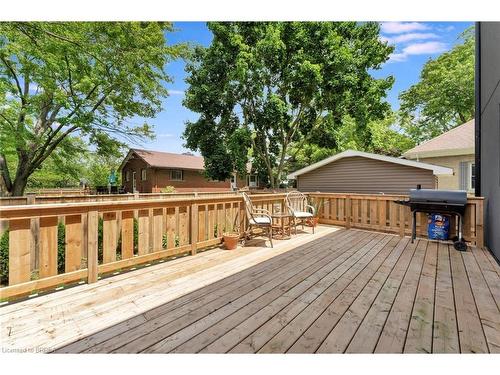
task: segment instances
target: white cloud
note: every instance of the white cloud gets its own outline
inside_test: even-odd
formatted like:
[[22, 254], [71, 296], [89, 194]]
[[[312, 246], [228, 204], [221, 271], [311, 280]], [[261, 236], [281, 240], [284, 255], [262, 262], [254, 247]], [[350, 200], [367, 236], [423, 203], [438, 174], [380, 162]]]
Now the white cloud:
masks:
[[416, 22], [383, 22], [381, 25], [382, 32], [389, 34], [396, 34], [427, 30], [431, 27], [422, 23]]
[[184, 91], [180, 90], [168, 90], [169, 95], [184, 95], [185, 93]]
[[382, 41], [386, 41], [390, 43], [390, 44], [399, 43], [403, 43], [415, 40], [420, 40], [437, 39], [440, 37], [436, 34], [432, 33], [407, 33], [391, 37], [389, 36], [382, 36], [381, 39]]
[[174, 134], [166, 133], [160, 133], [156, 135], [159, 138], [172, 138], [176, 136]]
[[393, 53], [390, 57], [390, 62], [398, 62], [407, 60], [408, 57], [412, 55], [416, 55], [435, 54], [443, 52], [447, 50], [447, 46], [445, 43], [434, 41], [430, 42], [418, 43], [411, 44], [404, 48], [401, 52], [397, 53]]

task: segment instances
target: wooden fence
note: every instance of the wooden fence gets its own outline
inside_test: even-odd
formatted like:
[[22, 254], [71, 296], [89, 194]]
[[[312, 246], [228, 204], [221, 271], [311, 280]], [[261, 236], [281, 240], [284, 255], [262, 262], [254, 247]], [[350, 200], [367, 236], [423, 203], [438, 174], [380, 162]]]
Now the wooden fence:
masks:
[[163, 193], [109, 194], [90, 195], [76, 194], [72, 195], [42, 194], [43, 195], [30, 194], [20, 197], [0, 197], [0, 206], [6, 206], [32, 204], [74, 203], [85, 202], [120, 201], [154, 199], [170, 199], [191, 198], [204, 197], [202, 198], [213, 197], [218, 197], [237, 196], [239, 193], [232, 191], [196, 192]]
[[[243, 231], [247, 226], [241, 195], [231, 196], [91, 202], [5, 206], [0, 208], [0, 224], [5, 223], [9, 230], [8, 285], [0, 289], [0, 299], [26, 294], [67, 283], [85, 280], [90, 283], [95, 282], [100, 274], [113, 272], [140, 264], [183, 254], [196, 254], [199, 250], [220, 244], [223, 232], [238, 228]], [[406, 197], [402, 196], [310, 193], [310, 200], [321, 200], [320, 223], [331, 224], [408, 235], [411, 229], [410, 213], [407, 207], [396, 205], [392, 200]], [[465, 226], [465, 238], [474, 244], [483, 245], [482, 198], [470, 198], [467, 207]], [[285, 194], [259, 194], [251, 196], [253, 203], [272, 212], [283, 211]], [[419, 219], [419, 235], [425, 236], [423, 214]]]
[[[394, 200], [409, 199], [404, 195], [374, 195], [352, 194], [320, 193], [309, 193], [310, 198], [321, 202], [320, 204], [319, 223], [339, 225], [347, 227], [373, 230], [390, 233], [396, 233], [402, 236], [411, 234], [411, 227], [412, 219], [409, 207], [396, 204]], [[483, 227], [484, 216], [483, 209], [484, 197], [469, 197], [463, 224], [463, 237], [473, 245], [484, 246]], [[417, 213], [417, 237], [427, 237], [427, 214]], [[456, 235], [456, 224], [453, 216], [450, 224], [451, 236]]]
[[[98, 274], [112, 272], [128, 267], [186, 253], [196, 254], [198, 250], [220, 244], [223, 231], [244, 229], [246, 222], [242, 198], [235, 194], [224, 197], [208, 197], [95, 202], [88, 203], [40, 204], [33, 205], [7, 206], [0, 208], [0, 222], [6, 222], [9, 230], [8, 285], [0, 289], [0, 298], [6, 298], [85, 279], [89, 282], [96, 282]], [[255, 205], [273, 211], [283, 208], [284, 195], [260, 195], [254, 198]], [[61, 231], [62, 222], [63, 252], [60, 251]]]

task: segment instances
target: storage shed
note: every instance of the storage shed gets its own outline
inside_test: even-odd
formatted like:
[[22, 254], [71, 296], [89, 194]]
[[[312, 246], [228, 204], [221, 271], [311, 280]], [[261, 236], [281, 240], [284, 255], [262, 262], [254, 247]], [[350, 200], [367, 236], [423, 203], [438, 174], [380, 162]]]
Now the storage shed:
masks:
[[409, 189], [421, 184], [422, 188], [437, 189], [438, 185], [437, 175], [452, 174], [453, 170], [445, 167], [398, 158], [352, 150], [347, 150], [287, 175], [289, 179], [296, 179], [298, 191], [309, 192], [315, 191], [340, 193], [385, 194], [407, 194]]

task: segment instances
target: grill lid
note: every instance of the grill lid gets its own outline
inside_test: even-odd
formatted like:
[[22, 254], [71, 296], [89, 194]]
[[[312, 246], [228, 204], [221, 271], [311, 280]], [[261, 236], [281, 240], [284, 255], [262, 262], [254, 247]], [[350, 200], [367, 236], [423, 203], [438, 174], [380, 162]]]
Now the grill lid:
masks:
[[445, 190], [423, 189], [410, 189], [410, 203], [446, 203], [458, 205], [466, 205], [467, 201], [467, 192], [462, 190]]

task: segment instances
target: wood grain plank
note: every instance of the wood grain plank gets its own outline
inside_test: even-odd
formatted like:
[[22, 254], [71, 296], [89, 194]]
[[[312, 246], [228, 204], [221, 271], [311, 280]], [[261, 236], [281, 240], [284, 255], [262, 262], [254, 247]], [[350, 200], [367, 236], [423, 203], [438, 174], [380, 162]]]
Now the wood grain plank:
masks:
[[318, 352], [325, 352], [372, 353], [375, 347], [386, 319], [403, 278], [415, 251], [417, 243], [411, 244], [407, 243], [405, 248], [401, 249], [399, 258], [388, 258], [363, 290], [319, 348]]
[[149, 229], [150, 225], [149, 214], [149, 210], [139, 210], [138, 213], [138, 255], [144, 255], [149, 253], [150, 241], [150, 235], [149, 237], [150, 231]]
[[406, 353], [432, 353], [432, 348], [433, 328], [434, 306], [435, 289], [437, 258], [437, 242], [429, 242], [416, 295], [407, 335], [404, 351]]
[[40, 278], [43, 278], [57, 275], [57, 238], [58, 222], [57, 217], [42, 217], [40, 220], [40, 249], [39, 274]]
[[449, 255], [449, 251], [455, 251], [448, 244], [438, 243], [438, 257], [436, 281], [435, 309], [434, 312], [434, 327], [432, 353], [459, 353], [460, 351], [454, 298]]
[[122, 259], [128, 259], [133, 258], [134, 254], [134, 216], [133, 211], [123, 211], [121, 214], [122, 219], [121, 232], [122, 236], [121, 245], [121, 253]]
[[461, 353], [488, 353], [488, 348], [482, 326], [472, 292], [470, 286], [466, 271], [461, 254], [457, 251], [450, 251], [450, 255], [452, 275], [454, 290], [454, 294], [459, 334], [460, 347]]
[[[371, 280], [373, 280], [374, 289], [377, 289], [381, 282], [383, 282], [403, 252], [408, 243], [407, 239], [401, 239], [391, 236], [388, 245], [384, 247], [383, 251], [376, 256], [373, 262], [366, 267], [362, 271], [322, 313], [315, 321], [290, 348], [287, 352], [296, 353], [312, 353], [317, 351], [330, 333], [334, 330], [338, 323], [354, 302], [366, 287], [369, 294], [372, 291], [369, 285]], [[320, 350], [324, 353], [338, 350], [327, 344]], [[333, 344], [332, 340], [329, 344]]]
[[66, 242], [65, 255], [65, 271], [66, 273], [78, 270], [81, 266], [82, 250], [82, 226], [81, 215], [71, 215], [65, 217], [66, 233], [65, 238]]
[[116, 212], [107, 212], [103, 214], [103, 264], [111, 263], [116, 261], [117, 237], [117, 217]]
[[402, 353], [404, 348], [407, 333], [410, 322], [413, 306], [427, 248], [428, 241], [419, 241], [415, 252], [403, 281], [390, 310], [375, 349], [375, 353]]
[[9, 221], [9, 285], [14, 285], [29, 281], [31, 278], [31, 262], [30, 258], [31, 250], [31, 219], [17, 219]]
[[490, 353], [500, 353], [500, 312], [491, 293], [480, 269], [474, 257], [471, 252], [465, 252], [461, 254], [464, 262], [472, 291], [482, 325], [488, 348]]

